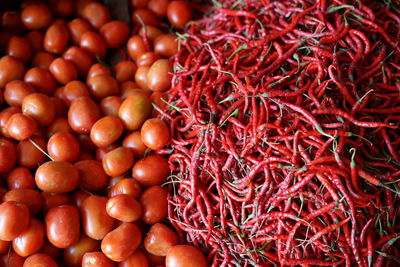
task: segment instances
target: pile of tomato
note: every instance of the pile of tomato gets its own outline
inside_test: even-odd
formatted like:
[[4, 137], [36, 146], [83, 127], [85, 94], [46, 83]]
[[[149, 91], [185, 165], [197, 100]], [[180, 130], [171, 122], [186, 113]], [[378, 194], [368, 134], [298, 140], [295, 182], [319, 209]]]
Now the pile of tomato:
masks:
[[170, 173], [168, 159], [169, 126], [159, 118], [153, 106], [164, 107], [164, 92], [171, 87], [173, 67], [171, 59], [178, 51], [178, 43], [172, 30], [182, 29], [192, 17], [191, 5], [183, 1], [155, 0], [130, 0], [132, 25], [111, 17], [110, 11], [103, 3], [92, 0], [52, 0], [48, 1], [26, 0], [15, 10], [4, 11], [1, 18], [0, 47], [0, 176], [0, 266], [48, 267], [59, 266], [135, 267], [158, 266], [176, 267], [185, 266], [206, 266], [206, 259], [198, 249], [188, 245], [180, 245], [181, 241], [167, 219], [167, 189], [164, 185]]

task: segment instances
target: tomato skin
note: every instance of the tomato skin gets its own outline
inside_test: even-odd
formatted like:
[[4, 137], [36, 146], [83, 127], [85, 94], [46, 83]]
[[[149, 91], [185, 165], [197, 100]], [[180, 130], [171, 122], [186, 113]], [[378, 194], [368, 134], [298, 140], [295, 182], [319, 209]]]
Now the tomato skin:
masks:
[[36, 53], [40, 51], [44, 50], [43, 42], [44, 38], [44, 34], [39, 31], [30, 31], [25, 37], [29, 42], [31, 46], [33, 54], [34, 53]]
[[34, 178], [30, 171], [27, 168], [23, 167], [16, 167], [8, 173], [7, 180], [7, 185], [10, 190], [20, 188], [34, 189], [36, 186]]
[[135, 62], [139, 55], [140, 55], [148, 51], [148, 49], [144, 42], [142, 37], [138, 35], [133, 35], [135, 36], [130, 37], [127, 43], [127, 46], [128, 52], [131, 58], [132, 58]]
[[84, 200], [91, 196], [87, 191], [79, 190], [75, 190], [72, 196], [72, 204], [77, 207], [81, 210], [81, 206], [82, 206]]
[[170, 60], [166, 59], [159, 59], [153, 63], [149, 69], [147, 76], [148, 88], [154, 91], [164, 91], [170, 88], [171, 86], [172, 74], [173, 70], [172, 67], [172, 63]]
[[63, 57], [64, 59], [72, 62], [78, 71], [78, 73], [81, 77], [85, 77], [89, 71], [90, 68], [93, 64], [93, 60], [91, 55], [87, 52], [81, 48], [76, 46], [71, 46], [64, 52]]
[[79, 174], [79, 187], [86, 190], [92, 191], [96, 191], [102, 189], [106, 187], [109, 180], [109, 178], [103, 169], [101, 162], [94, 160], [83, 160], [76, 163], [75, 164], [78, 170]]
[[40, 212], [43, 208], [44, 202], [44, 200], [41, 194], [37, 191], [32, 189], [23, 188], [19, 188], [17, 189], [13, 189], [5, 193], [3, 197], [3, 201], [14, 201], [18, 203], [22, 203], [26, 205], [28, 208], [31, 215], [35, 215]]
[[96, 240], [100, 240], [104, 238], [106, 234], [110, 232], [113, 229], [115, 220], [107, 214], [106, 209], [107, 198], [94, 195], [91, 195], [82, 202], [81, 208], [81, 212], [82, 224], [85, 234], [89, 237]]
[[44, 37], [44, 47], [47, 52], [54, 54], [62, 54], [65, 50], [69, 41], [69, 30], [67, 26], [66, 22], [61, 21], [57, 21], [51, 25], [47, 30]]
[[12, 246], [15, 252], [22, 257], [26, 257], [39, 251], [42, 247], [44, 243], [45, 233], [45, 229], [43, 223], [39, 220], [35, 218], [31, 218], [29, 224], [25, 230], [17, 237], [12, 241]]
[[41, 4], [39, 5], [30, 5], [23, 9], [21, 16], [22, 21], [25, 27], [30, 30], [38, 30], [46, 28], [49, 26], [52, 20], [52, 14], [50, 10], [47, 6]]
[[115, 21], [111, 21], [106, 23], [102, 25], [99, 31], [105, 41], [108, 48], [116, 48], [120, 47], [125, 44], [128, 38], [129, 38], [130, 30], [128, 24], [122, 21], [116, 20]]
[[148, 97], [141, 95], [131, 95], [124, 100], [121, 105], [119, 109], [118, 114], [119, 118], [121, 119], [123, 123], [125, 128], [132, 131], [139, 129], [145, 120], [149, 117], [151, 113], [152, 107], [151, 103]]
[[133, 152], [136, 158], [142, 158], [147, 148], [145, 144], [143, 142], [141, 138], [140, 131], [134, 131], [125, 137], [122, 145], [125, 147], [130, 148]]
[[2, 255], [0, 255], [0, 266], [9, 267], [23, 267], [25, 259], [17, 254], [12, 250], [9, 251], [11, 252], [8, 252]]
[[9, 41], [7, 46], [6, 53], [7, 55], [12, 56], [17, 59], [21, 61], [22, 63], [27, 64], [32, 54], [32, 48], [30, 43], [26, 38], [17, 36], [13, 36]]
[[143, 192], [140, 198], [139, 202], [141, 203], [143, 210], [142, 219], [145, 223], [150, 224], [154, 224], [160, 222], [167, 216], [167, 212], [168, 206], [167, 197], [168, 193], [166, 189], [159, 186], [152, 186]]
[[178, 245], [171, 248], [168, 252], [166, 259], [166, 267], [184, 267], [188, 266], [197, 267], [206, 267], [208, 266], [205, 258], [201, 251], [196, 248], [192, 246], [184, 245]]
[[146, 52], [139, 56], [136, 61], [138, 67], [150, 67], [153, 63], [159, 59], [160, 59], [160, 56], [157, 54], [151, 51], [150, 52]]
[[148, 74], [150, 67], [144, 66], [138, 68], [135, 74], [135, 81], [140, 88], [145, 89], [149, 89], [148, 84], [148, 78], [147, 80]]
[[98, 56], [98, 57], [102, 58], [106, 55], [107, 49], [106, 45], [104, 41], [100, 35], [96, 32], [92, 31], [87, 31], [89, 32], [86, 32], [81, 36], [80, 47], [94, 57]]
[[148, 8], [154, 12], [159, 18], [165, 18], [167, 13], [167, 8], [170, 1], [168, 0], [150, 0], [148, 4]]
[[48, 69], [45, 69], [37, 67], [33, 67], [26, 72], [24, 77], [24, 81], [30, 84], [35, 88], [37, 92], [45, 94], [49, 96], [53, 94], [54, 94], [55, 91], [57, 87], [56, 81], [49, 71]]
[[104, 254], [111, 260], [119, 262], [127, 259], [139, 246], [141, 242], [142, 236], [140, 229], [134, 224], [128, 223], [124, 223], [112, 231], [107, 234], [104, 238], [101, 243], [101, 249]]
[[38, 253], [32, 255], [27, 258], [26, 259], [23, 265], [23, 267], [38, 267], [36, 266], [45, 267], [58, 267], [58, 265], [52, 257], [46, 254], [42, 253]]
[[91, 139], [96, 146], [101, 147], [105, 147], [115, 142], [122, 135], [123, 131], [123, 125], [121, 121], [118, 117], [112, 116], [105, 116], [97, 121], [92, 127], [90, 135]]
[[158, 155], [150, 155], [136, 162], [132, 170], [132, 177], [136, 179], [142, 186], [148, 187], [156, 185], [160, 185], [166, 182], [166, 180], [170, 172], [168, 162], [168, 160], [162, 156]]
[[23, 114], [32, 117], [40, 126], [44, 126], [48, 125], [54, 121], [55, 115], [55, 111], [54, 104], [51, 99], [47, 95], [40, 93], [32, 93], [24, 98], [22, 105], [22, 110]]
[[99, 250], [100, 248], [100, 242], [96, 240], [94, 240], [84, 235], [79, 239], [79, 241], [72, 246], [69, 247], [63, 250], [63, 259], [67, 266], [72, 267], [80, 267], [83, 258], [85, 253]]
[[89, 267], [93, 266], [100, 267], [114, 267], [116, 266], [114, 262], [109, 259], [101, 252], [88, 252], [84, 254], [82, 261], [82, 267]]
[[5, 86], [4, 94], [4, 98], [8, 105], [17, 107], [21, 107], [24, 98], [28, 95], [35, 92], [35, 90], [33, 86], [23, 81], [19, 80], [15, 80], [10, 82]]
[[36, 67], [48, 70], [50, 65], [53, 61], [55, 58], [53, 55], [47, 52], [42, 51], [38, 51], [40, 52], [36, 52], [32, 57], [31, 62], [31, 67], [34, 68]]
[[175, 28], [179, 29], [183, 29], [190, 20], [191, 20], [192, 16], [192, 11], [190, 6], [187, 2], [183, 1], [172, 1], [168, 4], [167, 11], [167, 17], [169, 21]]
[[149, 265], [148, 259], [147, 258], [145, 254], [141, 251], [139, 250], [137, 250], [132, 254], [125, 260], [118, 263], [118, 267], [148, 267]]
[[9, 32], [13, 34], [17, 34], [20, 35], [24, 33], [26, 29], [21, 19], [21, 13], [18, 11], [13, 10], [7, 11], [3, 9], [2, 11], [2, 15], [0, 20], [1, 22], [1, 27], [3, 32]]
[[102, 76], [100, 75], [107, 76], [111, 76], [112, 74], [110, 69], [106, 67], [99, 63], [94, 63], [90, 68], [87, 75], [87, 80], [92, 77], [97, 76]]
[[80, 235], [80, 222], [78, 209], [74, 206], [68, 205], [59, 206], [53, 207], [48, 211], [45, 218], [46, 230], [46, 235], [49, 241], [55, 246], [59, 248], [66, 248], [71, 246], [78, 242]]
[[43, 213], [45, 214], [53, 207], [65, 205], [70, 205], [71, 203], [70, 199], [67, 193], [56, 193], [42, 192], [41, 194], [44, 201], [43, 208]]
[[101, 104], [100, 102], [100, 107], [103, 114], [103, 115], [108, 116], [118, 116], [118, 111], [122, 101], [121, 97], [117, 96], [109, 96], [107, 97], [102, 99]]
[[138, 199], [142, 192], [142, 189], [140, 185], [135, 179], [131, 178], [123, 178], [118, 181], [115, 185], [110, 185], [111, 187], [108, 193], [108, 197], [113, 197], [120, 194], [126, 194], [131, 196], [135, 199]]
[[37, 124], [35, 120], [30, 117], [20, 113], [16, 113], [10, 117], [7, 123], [7, 133], [13, 138], [20, 141], [28, 138], [32, 136], [37, 130]]
[[22, 203], [18, 203], [14, 201], [6, 201], [0, 204], [0, 240], [11, 241], [24, 231], [29, 224], [30, 216], [28, 207]]
[[146, 236], [144, 240], [144, 246], [146, 250], [150, 253], [154, 255], [161, 256], [166, 256], [169, 250], [174, 246], [179, 244], [179, 239], [177, 234], [172, 229], [165, 225], [161, 223], [157, 223], [152, 225]]
[[72, 129], [79, 134], [89, 134], [91, 129], [94, 124], [101, 116], [99, 108], [97, 104], [92, 100], [88, 97], [81, 97], [74, 100], [71, 104], [70, 108], [68, 112], [68, 121]]
[[125, 194], [120, 194], [111, 198], [107, 201], [106, 208], [108, 214], [112, 217], [120, 221], [127, 222], [133, 222], [139, 219], [142, 213], [142, 209], [140, 203], [133, 197], [129, 195]]
[[103, 25], [109, 21], [110, 21], [111, 16], [110, 12], [106, 6], [104, 4], [96, 2], [91, 2], [93, 3], [88, 3], [83, 10], [83, 18], [87, 19], [92, 26], [96, 29], [99, 30]]
[[106, 97], [114, 95], [118, 95], [120, 92], [119, 86], [117, 81], [111, 76], [105, 75], [98, 75], [96, 76], [90, 77], [87, 79], [87, 83], [89, 91], [94, 98], [94, 99], [99, 100], [100, 100]]
[[16, 80], [22, 79], [22, 78], [25, 73], [25, 68], [23, 64], [17, 59], [13, 57], [9, 56], [3, 56], [0, 60], [0, 88], [4, 88], [7, 83], [11, 81]]
[[72, 15], [74, 11], [75, 5], [73, 4], [75, 4], [73, 0], [50, 0], [50, 6], [53, 13], [59, 17], [67, 17]]
[[49, 70], [55, 79], [61, 84], [66, 84], [71, 81], [76, 80], [78, 77], [78, 73], [77, 69], [73, 63], [72, 62], [60, 57], [60, 58], [55, 59], [51, 64], [50, 63]]
[[146, 8], [136, 8], [131, 14], [131, 19], [134, 24], [142, 25], [140, 24], [142, 23], [145, 25], [158, 25], [157, 16], [153, 11]]
[[[42, 152], [35, 147], [32, 143], [33, 142], [38, 146], [44, 151], [46, 151], [46, 143], [42, 137], [37, 136], [33, 136], [30, 140], [24, 140], [18, 143], [16, 150], [17, 150], [17, 161], [18, 165], [31, 169], [35, 168], [39, 164], [43, 163], [48, 158]], [[8, 150], [10, 154], [8, 156], [12, 155], [11, 150]], [[4, 161], [0, 161], [0, 162], [4, 163]]]
[[78, 45], [80, 44], [81, 38], [84, 33], [90, 31], [94, 30], [93, 29], [89, 22], [86, 19], [82, 18], [76, 18], [74, 19], [68, 23], [68, 26], [71, 38], [73, 44]]
[[114, 65], [114, 67], [115, 79], [120, 83], [130, 80], [133, 80], [137, 69], [137, 67], [135, 63], [131, 61], [121, 61]]
[[63, 161], [72, 162], [76, 161], [79, 155], [80, 149], [79, 143], [77, 139], [70, 133], [66, 132], [59, 132], [50, 137], [48, 141], [47, 148], [49, 155], [56, 161]]
[[[6, 241], [0, 240], [0, 255], [7, 253], [9, 251], [11, 242], [10, 241]], [[0, 264], [1, 262], [1, 257], [0, 259]], [[2, 265], [0, 265], [0, 266], [4, 266]]]
[[172, 34], [163, 34], [161, 35], [155, 39], [154, 44], [154, 50], [155, 52], [163, 57], [168, 58], [172, 56], [178, 52], [178, 42], [176, 36]]
[[163, 120], [157, 118], [153, 118], [146, 121], [145, 121], [141, 129], [141, 138], [144, 144], [145, 145], [151, 149], [156, 150], [163, 148], [168, 142], [169, 140], [169, 129], [167, 125]]
[[69, 192], [73, 190], [77, 187], [79, 178], [79, 174], [77, 168], [69, 162], [51, 161], [43, 164], [36, 170], [35, 179], [37, 185], [39, 189], [46, 192], [59, 193], [64, 193]]
[[13, 144], [9, 140], [4, 138], [0, 138], [0, 172], [1, 174], [6, 173], [8, 173], [14, 166], [16, 162], [16, 150]]
[[134, 161], [134, 157], [133, 153], [130, 149], [123, 147], [119, 147], [107, 153], [104, 157], [102, 161], [103, 167], [107, 175], [112, 176], [117, 176], [121, 175], [129, 170], [132, 166]]

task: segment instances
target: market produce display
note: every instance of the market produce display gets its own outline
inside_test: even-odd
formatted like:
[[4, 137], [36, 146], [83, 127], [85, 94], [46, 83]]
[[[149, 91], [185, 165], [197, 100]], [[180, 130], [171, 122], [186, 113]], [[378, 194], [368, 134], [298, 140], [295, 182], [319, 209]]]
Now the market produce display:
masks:
[[173, 31], [184, 27], [191, 14], [183, 20], [177, 11], [189, 4], [178, 1], [130, 1], [131, 21], [127, 23], [111, 16], [110, 10], [103, 2], [91, 0], [55, 0], [45, 1], [28, 0], [3, 2], [10, 5], [10, 9], [1, 12], [0, 50], [0, 267], [11, 267], [90, 267], [133, 267], [164, 266], [173, 267], [194, 266], [207, 267], [206, 258], [201, 250], [181, 240], [167, 219], [168, 189], [164, 186], [170, 173], [168, 161], [169, 127], [166, 122], [158, 118], [152, 104], [161, 106], [164, 91], [170, 89], [172, 76], [172, 57], [178, 50], [178, 43]]
[[172, 154], [169, 159], [172, 165], [169, 218], [182, 237], [207, 252], [207, 258], [212, 266], [396, 266], [400, 264], [400, 184], [399, 137], [400, 107], [399, 103], [400, 81], [400, 6], [398, 1], [244, 1], [228, 0], [224, 1], [212, 1], [212, 6], [206, 9], [203, 18], [187, 25], [184, 33], [179, 35], [180, 49], [174, 60], [174, 77], [168, 94], [167, 109], [161, 115], [170, 125]]

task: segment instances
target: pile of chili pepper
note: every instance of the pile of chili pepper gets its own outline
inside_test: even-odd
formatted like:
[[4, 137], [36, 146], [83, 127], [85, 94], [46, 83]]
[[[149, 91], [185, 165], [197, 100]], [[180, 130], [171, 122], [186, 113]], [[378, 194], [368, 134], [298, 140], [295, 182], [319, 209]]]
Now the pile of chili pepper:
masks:
[[400, 265], [400, 65], [400, 5], [398, 1], [294, 0], [275, 1], [265, 0], [225, 0], [211, 2], [202, 19], [190, 23], [183, 34], [179, 35], [180, 49], [174, 60], [173, 88], [168, 91], [167, 108], [163, 111], [159, 108], [163, 118], [170, 122], [173, 152], [169, 159], [173, 174], [170, 178], [169, 219], [184, 240], [204, 250], [212, 266], [382, 266]]

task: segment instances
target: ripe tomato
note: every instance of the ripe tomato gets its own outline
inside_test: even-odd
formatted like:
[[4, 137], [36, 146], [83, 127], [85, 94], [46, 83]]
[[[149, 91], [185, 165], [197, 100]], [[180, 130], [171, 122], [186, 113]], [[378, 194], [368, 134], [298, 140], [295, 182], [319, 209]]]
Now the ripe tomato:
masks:
[[37, 191], [32, 189], [22, 188], [16, 188], [18, 189], [13, 189], [4, 194], [3, 199], [3, 201], [14, 201], [18, 203], [22, 203], [26, 205], [28, 208], [31, 215], [35, 215], [40, 212], [43, 208], [44, 202], [42, 195]]
[[161, 35], [155, 39], [154, 44], [154, 51], [158, 54], [162, 56], [167, 58], [172, 56], [178, 52], [178, 43], [177, 38], [175, 35], [171, 34], [163, 34]]
[[134, 157], [133, 153], [130, 149], [123, 147], [119, 147], [107, 153], [102, 160], [103, 168], [107, 175], [112, 176], [117, 176], [121, 175], [129, 170], [132, 166], [134, 161]]
[[83, 18], [87, 19], [94, 28], [98, 30], [106, 23], [110, 20], [111, 16], [110, 12], [106, 6], [104, 4], [96, 2], [91, 2], [93, 3], [89, 3], [84, 7], [82, 17], [83, 15]]
[[74, 64], [70, 61], [60, 57], [56, 59], [50, 64], [49, 69], [50, 72], [57, 81], [61, 84], [66, 84], [71, 81], [76, 80], [78, 76], [78, 72], [77, 69]]
[[25, 73], [25, 68], [23, 64], [17, 59], [11, 56], [3, 56], [0, 60], [0, 88], [4, 88], [7, 83], [14, 80], [22, 79], [22, 78]]
[[3, 7], [1, 19], [1, 27], [3, 32], [10, 32], [14, 34], [19, 34], [17, 35], [23, 34], [26, 29], [21, 19], [21, 13], [18, 11], [13, 11], [15, 10], [9, 11], [5, 11]]
[[154, 224], [162, 221], [167, 215], [167, 210], [168, 206], [167, 197], [168, 193], [166, 189], [159, 186], [152, 186], [143, 192], [140, 198], [140, 202], [142, 206], [143, 210], [142, 219], [145, 223], [150, 224]]
[[154, 255], [161, 256], [166, 256], [169, 250], [174, 246], [179, 244], [179, 239], [177, 233], [167, 226], [161, 223], [157, 223], [152, 225], [146, 236], [144, 240], [144, 246], [147, 251]]
[[11, 143], [8, 139], [2, 138], [0, 138], [0, 172], [1, 174], [9, 172], [12, 169], [16, 162], [16, 150], [13, 143]]
[[0, 266], [9, 267], [23, 267], [25, 259], [17, 254], [12, 250], [9, 250], [11, 251], [1, 255], [0, 256]]
[[41, 194], [43, 198], [44, 202], [43, 209], [43, 213], [45, 214], [53, 207], [65, 205], [70, 205], [71, 203], [70, 199], [67, 193], [56, 193], [46, 192], [42, 192]]
[[40, 67], [35, 67], [30, 69], [26, 72], [24, 77], [24, 81], [32, 85], [37, 91], [37, 92], [45, 94], [50, 96], [51, 95], [55, 92], [57, 86], [56, 81], [49, 71], [48, 69], [38, 68]]
[[[90, 238], [85, 235], [82, 235], [77, 243], [63, 250], [63, 259], [65, 264], [70, 267], [81, 267], [82, 261], [83, 258], [85, 253], [99, 250], [100, 248], [100, 242], [96, 240]], [[94, 266], [96, 265], [92, 265], [90, 266]]]
[[158, 155], [150, 155], [136, 162], [132, 170], [132, 177], [136, 179], [142, 186], [149, 187], [155, 185], [160, 185], [165, 183], [170, 171], [169, 170], [168, 160], [162, 156]]
[[33, 217], [30, 220], [29, 224], [25, 230], [15, 238], [12, 242], [12, 246], [15, 252], [22, 257], [26, 257], [33, 254], [38, 252], [42, 247], [44, 243], [45, 235], [45, 229], [43, 223], [38, 219]]
[[78, 265], [80, 266], [85, 267], [97, 266], [95, 267], [115, 267], [116, 265], [114, 262], [109, 259], [101, 252], [89, 252], [85, 253], [82, 259], [82, 265]]
[[141, 134], [141, 138], [144, 144], [145, 145], [151, 149], [155, 150], [160, 149], [166, 145], [168, 143], [169, 139], [169, 129], [167, 125], [163, 120], [157, 118], [153, 118], [145, 121], [142, 127], [140, 132]]
[[142, 158], [147, 148], [143, 141], [142, 142], [140, 131], [134, 131], [125, 137], [123, 141], [123, 146], [131, 149], [133, 152], [136, 158]]
[[97, 64], [93, 64], [90, 68], [87, 75], [87, 80], [92, 77], [97, 76], [102, 76], [100, 75], [107, 76], [111, 76], [112, 74], [110, 69], [106, 67], [99, 63], [95, 63]]
[[100, 111], [98, 105], [94, 102], [88, 97], [81, 97], [74, 100], [71, 104], [70, 108], [68, 112], [68, 121], [72, 129], [76, 132], [80, 134], [89, 134], [91, 129], [93, 125], [101, 116]]
[[122, 101], [121, 97], [117, 96], [109, 96], [107, 97], [102, 99], [101, 104], [100, 102], [100, 107], [103, 114], [103, 115], [108, 116], [118, 116], [118, 111]]
[[6, 201], [0, 204], [0, 240], [9, 241], [13, 240], [15, 238], [23, 232], [29, 224], [30, 216], [28, 208], [25, 204], [12, 201]]
[[80, 235], [80, 222], [78, 209], [74, 206], [68, 205], [59, 206], [53, 207], [48, 211], [45, 218], [46, 228], [46, 235], [49, 241], [55, 246], [61, 248], [66, 248], [71, 246], [78, 242]]
[[83, 77], [86, 76], [90, 68], [93, 64], [93, 60], [90, 54], [81, 48], [76, 46], [71, 46], [64, 52], [63, 57], [65, 59], [72, 62], [78, 71], [79, 75]]
[[64, 193], [69, 192], [73, 190], [77, 187], [79, 178], [78, 170], [75, 166], [68, 162], [55, 161], [51, 161], [43, 164], [36, 170], [35, 179], [38, 188], [46, 192], [60, 193]]
[[114, 226], [114, 219], [107, 214], [106, 209], [107, 198], [94, 195], [91, 195], [82, 202], [81, 208], [82, 224], [85, 234], [89, 237], [96, 240], [100, 240], [104, 238], [104, 236], [112, 230]]
[[148, 74], [150, 67], [144, 66], [138, 68], [135, 74], [135, 81], [138, 86], [143, 89], [149, 89], [148, 84], [148, 78], [147, 80]]
[[121, 105], [119, 109], [118, 114], [119, 118], [121, 119], [123, 123], [125, 128], [129, 130], [135, 130], [139, 129], [145, 120], [149, 117], [151, 113], [152, 107], [151, 103], [148, 97], [141, 95], [131, 95], [124, 100]]
[[159, 59], [152, 64], [147, 74], [147, 80], [149, 89], [153, 90], [154, 91], [164, 91], [170, 88], [171, 86], [172, 74], [173, 70], [172, 67], [172, 63], [170, 60], [166, 59]]
[[160, 56], [154, 52], [150, 51], [151, 52], [146, 52], [142, 54], [137, 58], [136, 62], [138, 67], [150, 67], [153, 63], [159, 59], [160, 59]]
[[131, 58], [136, 61], [136, 60], [138, 57], [140, 55], [148, 51], [148, 49], [144, 42], [142, 37], [138, 35], [133, 35], [135, 36], [130, 37], [127, 43], [127, 46], [128, 52]]
[[55, 57], [51, 54], [46, 52], [40, 51], [38, 52], [37, 52], [32, 56], [31, 63], [31, 67], [34, 68], [36, 67], [41, 68], [47, 70], [49, 69], [50, 64], [54, 61]]
[[112, 231], [107, 234], [104, 238], [101, 243], [101, 249], [104, 254], [111, 260], [119, 262], [125, 260], [138, 248], [140, 244], [142, 239], [142, 235], [140, 229], [134, 224], [128, 223], [124, 223]]
[[19, 113], [17, 113], [12, 115], [9, 119], [7, 123], [7, 132], [10, 136], [11, 137], [17, 140], [24, 140], [30, 137], [35, 133], [37, 129], [37, 125], [36, 121], [29, 116]]
[[86, 190], [92, 191], [96, 191], [106, 187], [108, 183], [109, 178], [104, 171], [101, 162], [94, 160], [84, 160], [74, 163], [78, 170], [79, 174], [79, 187]]
[[106, 45], [104, 41], [100, 35], [96, 32], [92, 31], [87, 31], [89, 32], [86, 32], [81, 36], [80, 47], [84, 50], [91, 54], [91, 55], [95, 57], [97, 56], [101, 58], [103, 58], [106, 54], [107, 50]]
[[82, 35], [86, 32], [94, 30], [90, 24], [86, 19], [82, 18], [76, 18], [74, 19], [68, 23], [68, 26], [72, 42], [76, 45], [79, 45], [81, 40]]
[[47, 146], [47, 150], [50, 156], [56, 161], [63, 161], [74, 162], [78, 158], [80, 150], [79, 142], [71, 133], [65, 132], [58, 132], [49, 138]]
[[114, 67], [115, 79], [120, 83], [130, 80], [133, 80], [137, 69], [137, 67], [135, 63], [131, 61], [121, 61], [114, 65]]
[[[37, 136], [33, 136], [30, 140], [24, 140], [18, 143], [16, 150], [17, 150], [17, 161], [18, 165], [31, 169], [36, 167], [47, 159], [46, 155], [37, 148], [36, 146], [40, 147], [42, 151], [46, 151], [46, 143], [42, 137]], [[13, 150], [8, 149], [8, 158], [12, 157], [12, 153], [9, 152]], [[1, 160], [0, 162], [4, 164], [6, 161]]]
[[138, 250], [137, 250], [132, 254], [125, 260], [121, 262], [119, 262], [118, 267], [147, 267], [150, 265], [146, 256], [142, 251]]
[[131, 20], [136, 24], [141, 25], [142, 23], [145, 25], [157, 25], [158, 23], [157, 19], [157, 15], [152, 11], [148, 9], [144, 8], [136, 8], [131, 14]]
[[185, 1], [172, 1], [168, 4], [167, 11], [167, 17], [169, 21], [175, 28], [179, 29], [183, 29], [190, 20], [191, 20], [192, 16], [192, 11], [190, 5]]
[[54, 105], [51, 99], [47, 95], [40, 93], [32, 93], [24, 98], [22, 105], [22, 110], [23, 114], [31, 117], [37, 121], [39, 125], [43, 126], [48, 125], [54, 120], [55, 116]]
[[65, 50], [69, 41], [69, 30], [67, 25], [66, 22], [62, 21], [56, 21], [48, 28], [45, 34], [44, 39], [44, 47], [47, 52], [55, 54], [62, 54]]
[[126, 43], [126, 42], [129, 37], [130, 31], [128, 24], [122, 21], [116, 20], [115, 21], [111, 21], [106, 23], [102, 25], [99, 31], [104, 40], [105, 41], [108, 48], [116, 48], [120, 47]]
[[26, 259], [23, 265], [23, 267], [38, 267], [36, 266], [45, 267], [58, 267], [58, 265], [52, 257], [46, 254], [42, 253], [38, 253], [32, 255], [27, 258]]
[[22, 21], [25, 27], [30, 30], [38, 30], [46, 28], [49, 26], [52, 20], [52, 14], [48, 7], [42, 4], [37, 4], [39, 5], [33, 4], [35, 5], [30, 5], [23, 9], [21, 16]]
[[138, 199], [142, 191], [142, 189], [140, 185], [135, 179], [131, 178], [124, 178], [119, 180], [118, 180], [116, 184], [114, 185], [110, 184], [111, 187], [108, 193], [108, 196], [111, 197], [121, 194], [126, 194], [131, 196], [135, 199]]
[[26, 38], [17, 36], [13, 36], [8, 42], [8, 44], [6, 50], [6, 54], [15, 58], [21, 61], [22, 63], [27, 64], [32, 54], [32, 47], [30, 43]]
[[90, 77], [87, 79], [87, 83], [89, 91], [94, 98], [94, 99], [99, 100], [100, 100], [106, 97], [114, 95], [118, 95], [120, 93], [120, 89], [118, 83], [112, 76], [104, 75], [98, 75], [96, 76]]
[[143, 37], [146, 35], [149, 40], [153, 42], [157, 37], [163, 34], [163, 33], [160, 29], [155, 26], [151, 25], [145, 25], [145, 27], [141, 27], [138, 33], [139, 36]]
[[91, 130], [90, 136], [92, 141], [96, 146], [101, 147], [105, 147], [113, 143], [122, 135], [123, 131], [123, 125], [121, 121], [118, 117], [112, 116], [105, 116], [97, 121], [93, 126]]
[[75, 6], [74, 5], [74, 1], [72, 0], [50, 0], [50, 7], [53, 12], [53, 13], [59, 17], [68, 17], [73, 14]]
[[89, 92], [87, 87], [83, 82], [76, 80], [67, 83], [63, 91], [63, 100], [69, 108], [72, 102], [72, 101], [80, 97], [84, 96], [89, 97]]
[[23, 100], [26, 96], [35, 92], [35, 90], [33, 86], [23, 81], [19, 80], [15, 80], [8, 83], [7, 84], [4, 91], [4, 99], [7, 103], [8, 105], [17, 107], [21, 107]]
[[184, 245], [178, 245], [173, 247], [168, 251], [166, 259], [166, 267], [184, 267], [188, 266], [199, 267], [206, 267], [208, 266], [205, 258], [201, 251], [196, 248], [192, 246]]
[[32, 52], [36, 53], [44, 50], [43, 42], [44, 40], [44, 34], [39, 31], [30, 31], [25, 37], [29, 42], [32, 48]]
[[34, 178], [30, 171], [27, 168], [23, 167], [16, 167], [8, 173], [7, 180], [7, 185], [10, 190], [20, 188], [34, 189], [36, 186]]
[[126, 194], [120, 194], [111, 198], [107, 201], [106, 208], [108, 214], [112, 217], [120, 221], [127, 222], [132, 222], [136, 221], [140, 218], [142, 213], [142, 209], [140, 204], [133, 196]]

